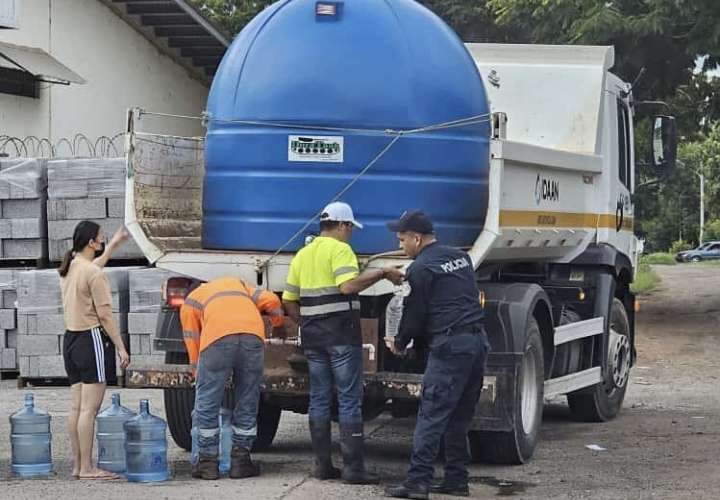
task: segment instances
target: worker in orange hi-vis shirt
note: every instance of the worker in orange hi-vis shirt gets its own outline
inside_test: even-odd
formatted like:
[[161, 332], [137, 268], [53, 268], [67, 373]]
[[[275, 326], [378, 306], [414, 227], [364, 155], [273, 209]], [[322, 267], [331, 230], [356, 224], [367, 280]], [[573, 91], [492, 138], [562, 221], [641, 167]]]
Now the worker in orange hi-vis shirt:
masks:
[[259, 476], [259, 467], [251, 461], [250, 451], [257, 435], [257, 416], [264, 361], [265, 324], [260, 314], [267, 315], [273, 327], [273, 336], [284, 336], [284, 317], [280, 299], [274, 293], [250, 286], [236, 278], [227, 277], [214, 280], [200, 286], [187, 296], [180, 312], [185, 344], [196, 375], [196, 396], [192, 423], [198, 433], [199, 461], [191, 465], [193, 478], [217, 479], [219, 475], [218, 464], [219, 433], [218, 417], [226, 383], [230, 375], [234, 375], [235, 406], [232, 418], [233, 431], [230, 478]]

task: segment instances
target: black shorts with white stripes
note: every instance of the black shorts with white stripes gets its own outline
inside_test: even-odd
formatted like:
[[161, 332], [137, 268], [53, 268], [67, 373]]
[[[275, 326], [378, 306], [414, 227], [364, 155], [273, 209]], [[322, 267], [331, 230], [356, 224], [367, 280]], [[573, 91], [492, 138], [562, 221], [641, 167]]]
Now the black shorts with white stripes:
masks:
[[82, 331], [66, 331], [64, 336], [63, 353], [65, 368], [71, 385], [82, 382], [87, 384], [96, 383], [107, 383], [112, 384], [116, 383], [116, 361], [115, 346], [101, 327], [97, 327], [90, 330]]

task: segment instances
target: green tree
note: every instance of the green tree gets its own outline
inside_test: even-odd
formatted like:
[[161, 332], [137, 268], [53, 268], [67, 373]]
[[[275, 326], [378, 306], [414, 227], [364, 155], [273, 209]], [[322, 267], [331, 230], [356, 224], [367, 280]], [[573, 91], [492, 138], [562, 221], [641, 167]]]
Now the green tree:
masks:
[[233, 36], [240, 32], [245, 25], [256, 15], [266, 7], [274, 2], [274, 0], [191, 0], [191, 3], [205, 16]]

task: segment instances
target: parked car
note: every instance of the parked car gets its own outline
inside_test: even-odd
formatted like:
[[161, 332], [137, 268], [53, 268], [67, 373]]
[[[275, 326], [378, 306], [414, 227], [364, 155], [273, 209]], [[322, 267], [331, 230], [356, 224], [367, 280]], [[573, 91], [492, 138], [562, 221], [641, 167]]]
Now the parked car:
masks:
[[675, 257], [677, 262], [699, 262], [705, 260], [711, 260], [720, 259], [720, 241], [713, 241], [704, 243], [692, 250], [680, 252]]

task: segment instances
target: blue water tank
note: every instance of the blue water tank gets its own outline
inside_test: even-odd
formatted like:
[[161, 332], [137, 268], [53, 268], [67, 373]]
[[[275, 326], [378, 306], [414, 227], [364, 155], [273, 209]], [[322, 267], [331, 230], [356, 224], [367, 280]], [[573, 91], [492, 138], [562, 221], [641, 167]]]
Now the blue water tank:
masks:
[[125, 438], [124, 423], [137, 415], [133, 411], [121, 405], [119, 393], [113, 393], [111, 397], [111, 405], [96, 416], [96, 434], [98, 454], [97, 462], [98, 468], [117, 473], [124, 473], [126, 469]]
[[10, 416], [11, 438], [11, 468], [13, 473], [21, 477], [45, 476], [52, 472], [51, 435], [51, 416], [46, 412], [35, 408], [33, 394], [26, 394], [24, 408]]
[[[477, 67], [459, 38], [441, 19], [413, 0], [282, 0], [265, 9], [244, 28], [227, 51], [213, 81], [208, 103], [208, 125], [203, 203], [203, 247], [209, 249], [274, 251], [280, 247], [357, 175], [395, 137], [385, 130], [411, 130], [482, 115], [487, 121], [456, 127], [430, 130], [401, 137], [340, 199], [350, 204], [366, 229], [356, 231], [351, 243], [357, 253], [370, 254], [397, 249], [397, 241], [384, 225], [410, 207], [423, 209], [434, 219], [438, 235], [444, 243], [469, 247], [482, 229], [486, 212], [490, 129], [486, 94]], [[300, 236], [285, 250], [296, 250], [304, 243]]]
[[140, 400], [139, 415], [125, 422], [126, 477], [129, 482], [147, 482], [164, 481], [169, 478], [169, 472], [167, 460], [167, 453], [166, 422], [157, 416], [150, 414], [148, 400]]

